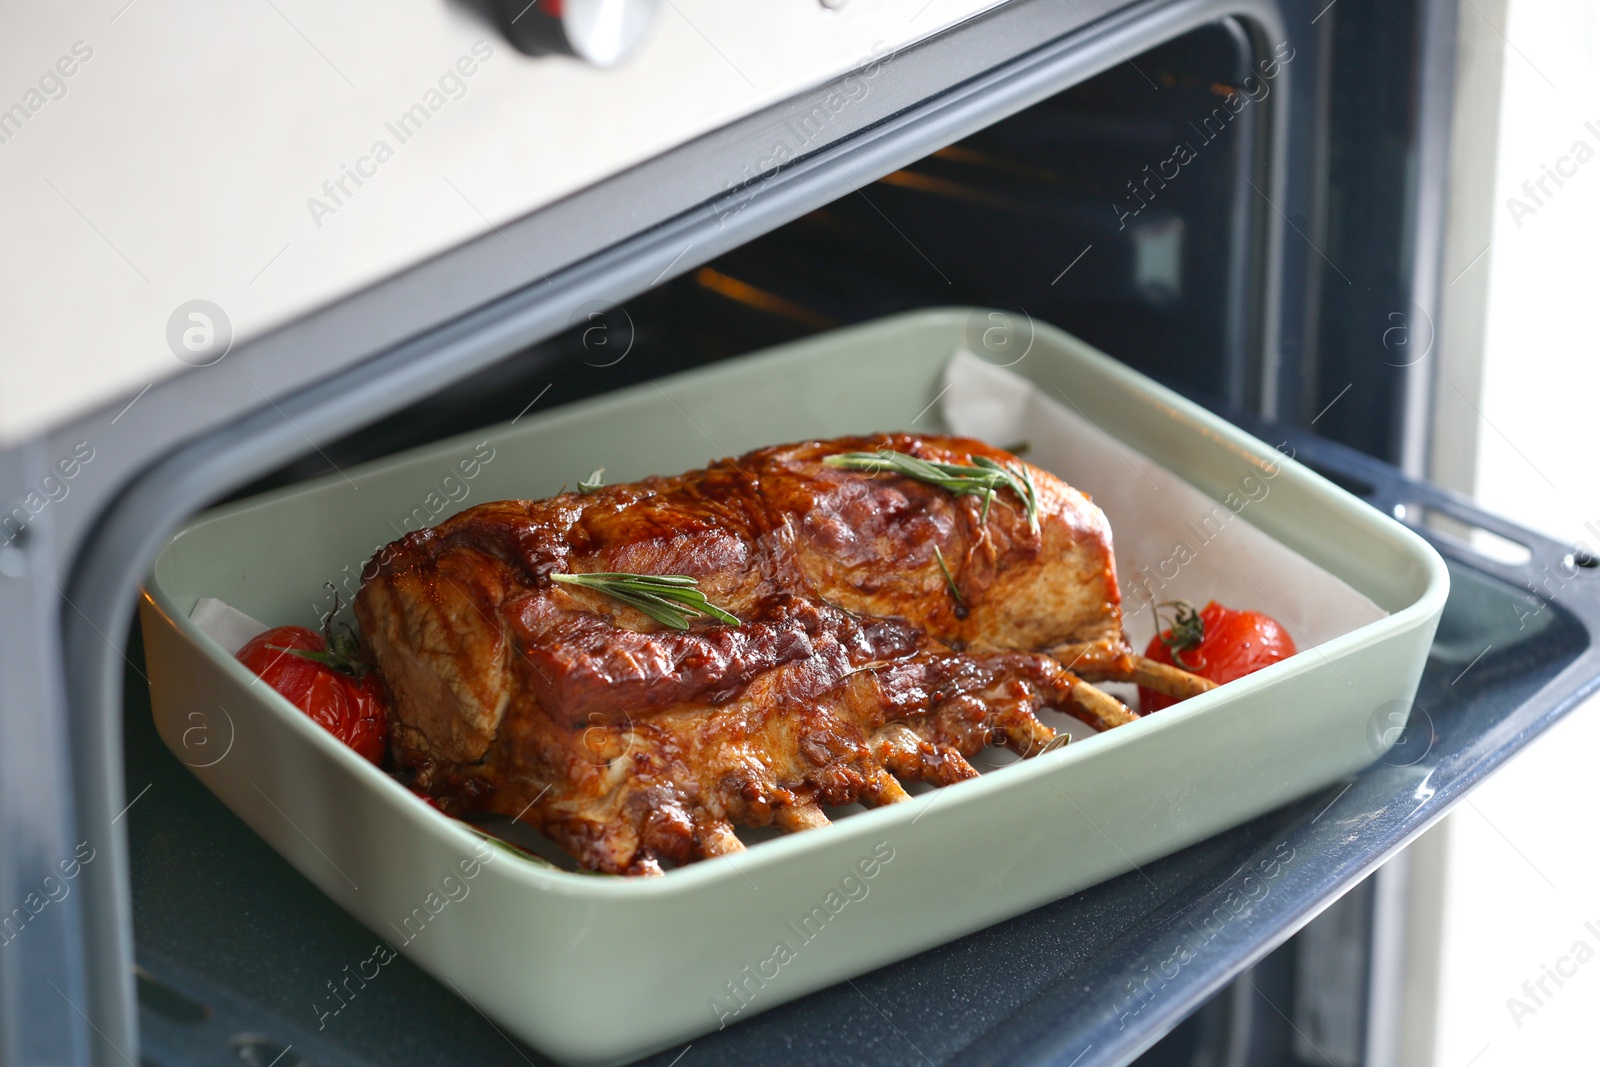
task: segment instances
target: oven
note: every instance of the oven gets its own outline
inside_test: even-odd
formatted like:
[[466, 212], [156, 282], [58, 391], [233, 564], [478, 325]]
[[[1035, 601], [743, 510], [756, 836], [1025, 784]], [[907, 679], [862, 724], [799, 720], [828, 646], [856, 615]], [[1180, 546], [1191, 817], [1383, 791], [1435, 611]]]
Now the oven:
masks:
[[[46, 347], [56, 322], [87, 352], [83, 383], [68, 363], [15, 374], [0, 455], [0, 490], [13, 505], [0, 552], [0, 902], [24, 902], [42, 872], [86, 845], [94, 857], [0, 949], [0, 1063], [319, 1065], [542, 1062], [449, 990], [406, 962], [360, 1012], [321, 1032], [305, 1007], [370, 938], [193, 780], [155, 737], [133, 605], [149, 566], [180, 523], [199, 510], [441, 438], [854, 323], [937, 305], [977, 308], [968, 332], [1019, 345], [1038, 321], [1059, 326], [1273, 443], [1431, 540], [1448, 561], [1454, 589], [1401, 743], [1348, 781], [1129, 874], [657, 1056], [654, 1063], [1393, 1064], [1407, 844], [1576, 701], [1600, 673], [1600, 593], [1589, 578], [1593, 560], [1427, 482], [1453, 97], [1455, 6], [1442, 0], [1049, 0], [737, 4], [415, 3], [330, 14], [274, 3], [258, 16], [115, 4], [85, 29], [58, 12], [19, 35], [42, 55], [61, 41], [76, 73], [4, 131], [0, 165], [30, 180], [12, 277], [27, 337]], [[1230, 875], [1287, 841], [1301, 860], [1273, 891], [1219, 930], [1193, 965], [1167, 974], [1164, 949], [1211, 914]], [[121, 203], [83, 175], [96, 122], [116, 119], [118, 87], [140, 84], [140, 59], [165, 61], [145, 132], [100, 128], [129, 189]], [[216, 270], [237, 267], [232, 299], [174, 301], [140, 246], [163, 235]], [[222, 115], [268, 150], [334, 138], [346, 147], [297, 169], [263, 157], [225, 165], [205, 137]], [[217, 251], [218, 233], [241, 234], [282, 201], [294, 212], [282, 239]], [[1490, 535], [1528, 548], [1516, 561], [1474, 548]], [[196, 152], [150, 179], [151, 153]], [[1471, 690], [1449, 684], [1489, 644]]]

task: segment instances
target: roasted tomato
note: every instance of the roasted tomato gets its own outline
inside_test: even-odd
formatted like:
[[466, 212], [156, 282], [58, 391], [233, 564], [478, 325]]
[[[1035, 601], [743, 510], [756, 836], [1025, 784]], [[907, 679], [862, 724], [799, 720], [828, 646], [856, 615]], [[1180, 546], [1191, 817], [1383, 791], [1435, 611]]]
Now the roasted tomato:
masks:
[[[1170, 606], [1176, 609], [1172, 626], [1152, 639], [1145, 653], [1148, 658], [1185, 669], [1220, 685], [1240, 678], [1297, 653], [1295, 644], [1283, 626], [1267, 615], [1254, 611], [1229, 609], [1212, 601], [1197, 613], [1190, 603], [1179, 601]], [[1174, 704], [1176, 699], [1140, 686], [1139, 691], [1142, 710], [1147, 714]]]
[[255, 637], [239, 650], [236, 658], [307, 715], [364, 758], [380, 764], [388, 742], [387, 695], [379, 673], [354, 658], [354, 639], [340, 636], [331, 643], [316, 632], [298, 625], [273, 628]]

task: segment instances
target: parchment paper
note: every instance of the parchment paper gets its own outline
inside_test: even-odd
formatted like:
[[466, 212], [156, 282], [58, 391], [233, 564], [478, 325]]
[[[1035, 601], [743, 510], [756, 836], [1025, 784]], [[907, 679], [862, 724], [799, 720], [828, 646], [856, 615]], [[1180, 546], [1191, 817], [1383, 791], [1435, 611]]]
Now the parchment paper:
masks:
[[228, 655], [233, 656], [249, 641], [270, 628], [219, 599], [204, 597], [199, 599], [189, 618], [200, 631], [217, 643]]

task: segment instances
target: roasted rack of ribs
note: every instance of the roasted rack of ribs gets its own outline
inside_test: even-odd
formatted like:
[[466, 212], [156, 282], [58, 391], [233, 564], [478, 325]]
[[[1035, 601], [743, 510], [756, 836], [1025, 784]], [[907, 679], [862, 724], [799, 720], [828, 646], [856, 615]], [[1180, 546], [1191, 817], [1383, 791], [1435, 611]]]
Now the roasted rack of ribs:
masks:
[[[1136, 717], [1091, 680], [1129, 680], [1184, 696], [1210, 687], [1204, 681], [1133, 655], [1124, 638], [1110, 529], [1102, 512], [1081, 492], [1006, 452], [969, 438], [885, 434], [770, 447], [690, 472], [538, 500], [485, 503], [395, 542], [374, 556], [355, 606], [366, 644], [393, 693], [393, 755], [448, 812], [493, 811], [532, 823], [590, 870], [638, 875], [743, 848], [733, 827], [774, 825], [790, 832], [828, 824], [823, 806], [908, 800], [902, 782], [954, 783], [977, 775], [967, 759], [991, 743], [1034, 756], [1056, 736], [1034, 713], [1042, 707], [1063, 710], [1102, 730]], [[604, 592], [553, 581], [552, 575], [591, 572], [687, 576], [739, 625], [701, 618], [680, 632]], [[826, 457], [877, 449], [960, 466], [990, 460], [1030, 474], [1037, 523], [1016, 494], [958, 495], [915, 477], [830, 466]]]

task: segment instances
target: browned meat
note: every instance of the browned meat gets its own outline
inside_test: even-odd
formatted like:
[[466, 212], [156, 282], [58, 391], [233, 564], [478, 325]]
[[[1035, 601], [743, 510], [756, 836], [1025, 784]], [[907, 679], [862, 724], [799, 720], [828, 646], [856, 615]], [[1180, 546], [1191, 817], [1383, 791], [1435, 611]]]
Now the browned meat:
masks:
[[[1066, 710], [1103, 729], [1132, 715], [1081, 677], [1133, 678], [1139, 669], [1123, 638], [1110, 529], [1089, 498], [1042, 470], [1029, 468], [1038, 495], [1037, 533], [1016, 494], [998, 494], [983, 519], [982, 501], [899, 475], [839, 469], [821, 462], [831, 454], [887, 448], [941, 462], [970, 464], [973, 456], [1021, 462], [977, 440], [895, 434], [776, 446], [692, 472], [542, 500], [484, 503], [380, 551], [355, 606], [366, 640], [394, 695], [393, 753], [450, 812], [481, 810], [523, 817], [594, 871], [644, 873], [741, 848], [734, 825], [804, 828], [827, 823], [820, 806], [905, 800], [901, 780], [950, 784], [975, 775], [966, 758], [992, 742], [1032, 755], [1055, 735], [1033, 715], [1040, 706]], [[738, 616], [738, 627], [703, 618], [681, 633], [602, 592], [551, 581], [551, 574], [601, 572], [693, 576], [710, 601]]]

